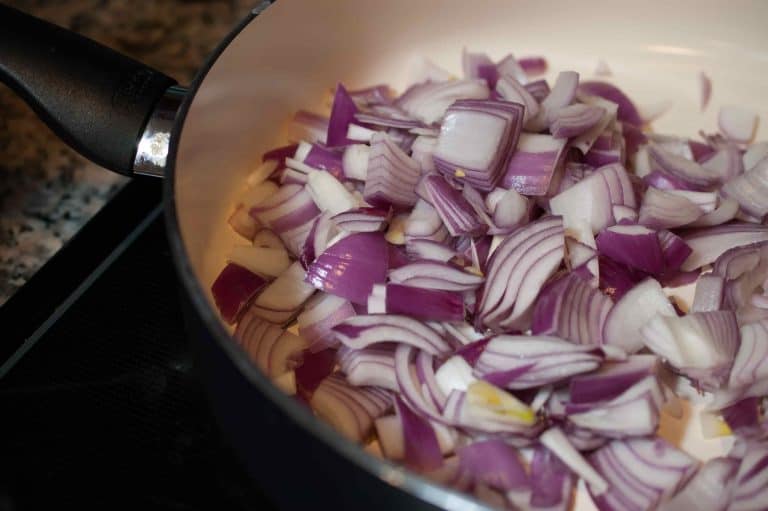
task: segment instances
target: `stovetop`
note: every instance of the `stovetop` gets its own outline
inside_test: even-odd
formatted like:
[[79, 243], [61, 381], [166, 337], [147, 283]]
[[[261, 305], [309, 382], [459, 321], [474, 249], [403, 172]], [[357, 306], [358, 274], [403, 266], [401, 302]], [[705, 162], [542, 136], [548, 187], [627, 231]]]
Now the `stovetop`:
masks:
[[0, 310], [0, 422], [0, 510], [67, 508], [200, 510], [217, 509], [275, 509], [247, 477], [236, 458], [219, 433], [198, 380], [186, 337], [178, 298], [179, 288], [165, 233], [160, 204], [160, 181], [136, 180], [128, 185]]

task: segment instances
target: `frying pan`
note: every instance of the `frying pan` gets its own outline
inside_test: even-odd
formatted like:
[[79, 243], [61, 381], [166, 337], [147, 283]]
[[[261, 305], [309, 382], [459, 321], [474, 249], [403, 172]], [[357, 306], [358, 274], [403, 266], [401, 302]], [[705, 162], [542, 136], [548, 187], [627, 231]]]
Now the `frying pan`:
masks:
[[[60, 137], [93, 161], [119, 173], [165, 176], [165, 209], [168, 234], [181, 281], [188, 329], [213, 408], [222, 429], [255, 480], [285, 509], [337, 508], [342, 509], [487, 509], [471, 498], [433, 484], [393, 464], [375, 458], [343, 438], [269, 383], [233, 342], [215, 310], [208, 290], [234, 240], [225, 221], [246, 175], [264, 150], [285, 142], [286, 121], [295, 109], [321, 106], [326, 91], [339, 80], [354, 88], [386, 81], [401, 90], [407, 82], [409, 62], [422, 55], [457, 73], [462, 45], [500, 57], [509, 52], [546, 54], [552, 69], [573, 69], [590, 76], [599, 58], [607, 60], [618, 82], [642, 106], [674, 100], [674, 108], [655, 125], [660, 131], [693, 135], [702, 127], [713, 127], [716, 108], [705, 114], [699, 113], [696, 76], [704, 68], [715, 82], [714, 104], [734, 103], [754, 108], [766, 118], [764, 91], [768, 89], [768, 39], [764, 31], [768, 2], [661, 1], [623, 2], [593, 0], [577, 2], [485, 0], [472, 1], [409, 0], [285, 1], [270, 6], [267, 1], [255, 7], [220, 45], [188, 88], [179, 87], [171, 78], [79, 36], [0, 5], [0, 79], [20, 94]], [[577, 507], [589, 510], [591, 504], [579, 497]], [[690, 440], [687, 430], [681, 432], [683, 443]]]

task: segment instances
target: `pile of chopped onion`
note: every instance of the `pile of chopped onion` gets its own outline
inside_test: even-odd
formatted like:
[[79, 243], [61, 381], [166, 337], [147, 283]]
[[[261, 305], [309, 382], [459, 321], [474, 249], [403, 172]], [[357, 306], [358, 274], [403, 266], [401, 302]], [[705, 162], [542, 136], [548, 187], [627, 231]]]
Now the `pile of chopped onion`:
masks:
[[[607, 82], [586, 81], [573, 71], [561, 72], [551, 84], [538, 77], [549, 67], [542, 57], [490, 59], [485, 53], [463, 53], [463, 77], [457, 78], [429, 63], [420, 81], [398, 95], [386, 84], [353, 91], [337, 85], [329, 117], [302, 111], [293, 118], [302, 139], [266, 152], [228, 222], [247, 243], [233, 248], [211, 292], [225, 322], [236, 325], [234, 339], [276, 385], [293, 395], [348, 438], [439, 483], [469, 493], [489, 505], [507, 509], [568, 509], [579, 478], [600, 510], [765, 510], [768, 496], [768, 426], [762, 411], [768, 388], [768, 143], [752, 143], [758, 117], [746, 110], [728, 105], [720, 111], [718, 133], [697, 139], [652, 133], [644, 116], [622, 90]], [[687, 381], [707, 398], [707, 413], [738, 439], [728, 455], [702, 463], [657, 434], [661, 415], [675, 408], [674, 382]], [[698, 282], [691, 309], [670, 299], [669, 288]], [[702, 108], [708, 103], [712, 82], [702, 73], [706, 87]]]

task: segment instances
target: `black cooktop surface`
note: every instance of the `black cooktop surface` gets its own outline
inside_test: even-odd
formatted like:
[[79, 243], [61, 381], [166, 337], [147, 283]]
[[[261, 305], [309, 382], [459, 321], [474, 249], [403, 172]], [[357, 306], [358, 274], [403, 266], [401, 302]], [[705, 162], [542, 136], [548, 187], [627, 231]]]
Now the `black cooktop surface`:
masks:
[[179, 288], [167, 242], [160, 204], [160, 182], [137, 180], [129, 185], [0, 310], [0, 432], [0, 511], [34, 509], [151, 509], [196, 510], [223, 509], [275, 509], [249, 480], [217, 429], [198, 380], [186, 338], [178, 297]]

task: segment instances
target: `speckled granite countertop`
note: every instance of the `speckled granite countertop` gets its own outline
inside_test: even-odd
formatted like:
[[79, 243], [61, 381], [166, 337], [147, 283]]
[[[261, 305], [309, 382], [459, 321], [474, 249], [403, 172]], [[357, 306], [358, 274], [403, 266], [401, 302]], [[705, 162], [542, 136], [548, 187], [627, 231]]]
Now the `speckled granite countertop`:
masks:
[[[78, 230], [127, 181], [123, 177], [107, 172], [76, 154], [56, 138], [17, 97], [0, 84], [0, 305], [4, 302]], [[238, 0], [10, 0], [8, 4], [83, 34], [159, 69], [183, 83], [188, 83], [206, 56], [256, 1]]]

